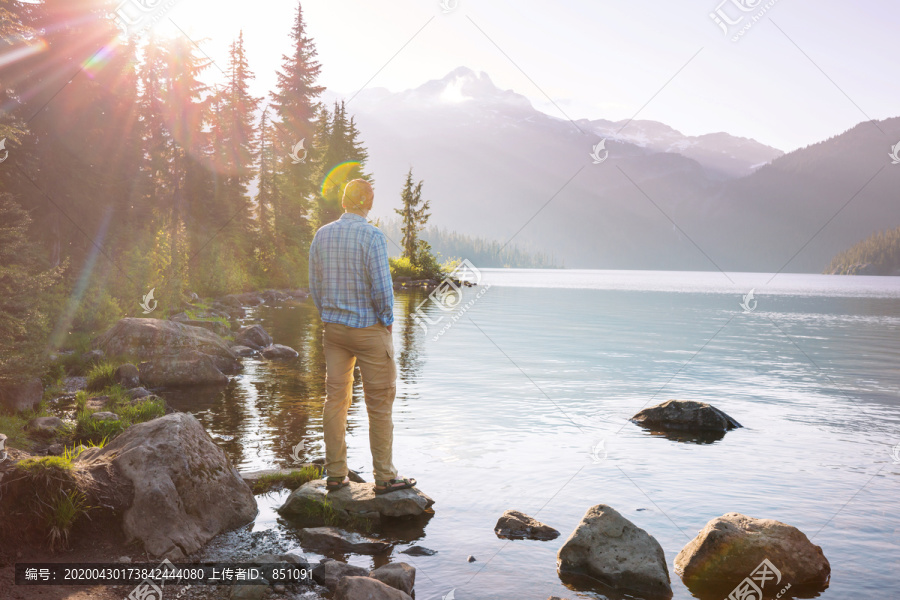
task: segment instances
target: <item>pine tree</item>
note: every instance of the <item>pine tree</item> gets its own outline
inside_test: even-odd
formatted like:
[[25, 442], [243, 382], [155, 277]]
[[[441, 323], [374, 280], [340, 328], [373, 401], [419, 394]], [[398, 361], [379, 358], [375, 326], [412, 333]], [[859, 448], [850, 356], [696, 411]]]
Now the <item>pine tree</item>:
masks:
[[307, 36], [302, 7], [298, 2], [297, 14], [291, 34], [294, 46], [291, 54], [283, 56], [282, 68], [278, 75], [276, 90], [271, 95], [270, 105], [276, 114], [278, 124], [275, 130], [276, 168], [278, 193], [274, 195], [274, 208], [276, 228], [276, 245], [281, 265], [276, 276], [278, 285], [296, 285], [305, 281], [307, 248], [311, 238], [310, 203], [317, 186], [313, 179], [314, 167], [310, 160], [294, 161], [290, 155], [295, 145], [304, 140], [307, 150], [314, 137], [319, 97], [325, 88], [315, 84], [321, 69], [316, 58], [317, 54], [313, 40]]
[[410, 167], [401, 195], [402, 208], [394, 210], [401, 218], [401, 222], [403, 257], [408, 258], [415, 267], [421, 265], [430, 253], [430, 248], [421, 245], [424, 240], [419, 240], [419, 234], [425, 226], [430, 216], [430, 201], [422, 199], [423, 180], [414, 185], [412, 171]]
[[[322, 140], [320, 153], [317, 159], [318, 164], [317, 179], [323, 182], [322, 189], [317, 198], [316, 225], [320, 226], [339, 218], [343, 210], [341, 204], [343, 190], [347, 182], [359, 178], [372, 180], [365, 170], [368, 154], [361, 141], [353, 117], [348, 120], [345, 104], [342, 100], [334, 103], [334, 111], [329, 122], [327, 112], [323, 111], [317, 138]], [[323, 118], [328, 126], [320, 125]]]

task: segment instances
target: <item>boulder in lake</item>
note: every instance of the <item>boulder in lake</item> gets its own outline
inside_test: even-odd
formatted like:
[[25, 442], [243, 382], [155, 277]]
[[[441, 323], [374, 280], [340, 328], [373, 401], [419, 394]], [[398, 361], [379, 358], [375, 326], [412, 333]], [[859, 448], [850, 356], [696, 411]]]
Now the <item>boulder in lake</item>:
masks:
[[227, 336], [230, 332], [230, 324], [221, 320], [208, 317], [192, 318], [185, 313], [179, 313], [170, 317], [169, 319], [190, 326], [206, 329], [220, 336]]
[[351, 576], [364, 576], [368, 575], [368, 570], [364, 568], [352, 565], [329, 558], [325, 558], [316, 566], [312, 569], [312, 576], [315, 581], [333, 592], [344, 577]]
[[380, 581], [411, 596], [414, 591], [416, 571], [415, 567], [404, 562], [398, 563], [390, 563], [374, 570], [369, 573], [369, 577]]
[[252, 348], [248, 346], [240, 345], [235, 345], [230, 348], [239, 357], [247, 357], [255, 355], [258, 352]]
[[94, 340], [93, 345], [111, 356], [130, 356], [140, 360], [149, 362], [161, 358], [169, 359], [197, 353], [208, 355], [215, 366], [223, 373], [229, 374], [237, 372], [240, 368], [240, 364], [224, 339], [212, 332], [205, 329], [167, 320], [142, 318], [123, 318], [109, 330]]
[[216, 367], [210, 356], [196, 351], [187, 351], [175, 356], [167, 356], [159, 357], [140, 364], [140, 379], [146, 385], [152, 387], [224, 384], [228, 382], [228, 377]]
[[513, 510], [507, 510], [500, 518], [495, 527], [495, 532], [498, 537], [509, 539], [522, 539], [551, 540], [556, 538], [560, 535], [559, 531], [519, 511]]
[[263, 348], [260, 352], [263, 357], [271, 360], [282, 359], [292, 359], [298, 357], [299, 353], [295, 350], [287, 346], [279, 344], [273, 344]]
[[391, 587], [380, 581], [367, 577], [348, 576], [343, 578], [337, 587], [334, 596], [334, 600], [412, 600], [410, 596], [404, 592]]
[[737, 421], [722, 411], [704, 402], [675, 400], [669, 400], [658, 405], [644, 409], [639, 412], [631, 418], [632, 422], [651, 430], [664, 431], [669, 430], [698, 432], [723, 432], [742, 427]]
[[257, 325], [247, 326], [240, 329], [235, 337], [235, 343], [246, 346], [258, 350], [273, 344], [273, 339], [265, 330], [261, 325]]
[[426, 512], [435, 502], [416, 488], [395, 491], [387, 494], [375, 495], [373, 483], [364, 484], [352, 482], [341, 490], [327, 491], [325, 480], [319, 479], [308, 482], [293, 492], [278, 510], [284, 516], [301, 517], [326, 502], [338, 513], [351, 517], [371, 518], [417, 516]]
[[318, 551], [351, 553], [371, 555], [388, 552], [391, 547], [389, 543], [366, 537], [356, 533], [345, 531], [335, 527], [301, 528], [300, 533], [303, 544]]
[[579, 524], [558, 552], [558, 570], [563, 575], [569, 574], [586, 576], [621, 591], [653, 598], [672, 598], [672, 591], [664, 553], [657, 540], [607, 505], [600, 504], [589, 509]]
[[136, 366], [129, 363], [118, 366], [114, 374], [114, 381], [127, 389], [135, 388], [140, 385], [140, 375]]
[[737, 513], [729, 513], [711, 520], [679, 553], [674, 562], [675, 570], [690, 589], [733, 587], [749, 576], [766, 559], [779, 571], [782, 578], [794, 586], [827, 584], [830, 576], [830, 565], [819, 546], [815, 545], [797, 528], [775, 520], [753, 518]]
[[0, 404], [12, 412], [18, 412], [28, 410], [38, 405], [41, 401], [43, 394], [43, 388], [40, 379], [35, 378], [19, 383], [0, 385]]
[[93, 470], [113, 471], [128, 480], [133, 488], [133, 497], [122, 518], [122, 527], [127, 540], [140, 542], [150, 555], [167, 557], [171, 560], [182, 558], [196, 551], [216, 535], [252, 522], [258, 512], [254, 496], [222, 450], [213, 442], [197, 419], [188, 413], [174, 413], [129, 428], [102, 448], [91, 448], [81, 453], [75, 460], [77, 466]]

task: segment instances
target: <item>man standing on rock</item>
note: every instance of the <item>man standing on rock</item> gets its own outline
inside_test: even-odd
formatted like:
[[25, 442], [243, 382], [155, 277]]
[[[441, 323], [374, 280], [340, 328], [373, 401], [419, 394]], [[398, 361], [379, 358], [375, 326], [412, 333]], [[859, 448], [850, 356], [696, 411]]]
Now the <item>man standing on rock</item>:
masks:
[[337, 220], [318, 229], [310, 248], [309, 275], [311, 293], [325, 327], [324, 350], [326, 365], [326, 400], [324, 406], [324, 435], [326, 450], [327, 487], [330, 492], [349, 485], [345, 435], [348, 410], [351, 402], [354, 366], [358, 362], [362, 377], [370, 431], [369, 435], [375, 478], [375, 494], [381, 494], [413, 487], [416, 480], [399, 477], [392, 461], [393, 430], [392, 407], [396, 392], [396, 374], [392, 336], [394, 298], [385, 234], [365, 220], [375, 199], [371, 185], [363, 179], [354, 179], [345, 186], [342, 202], [345, 213]]

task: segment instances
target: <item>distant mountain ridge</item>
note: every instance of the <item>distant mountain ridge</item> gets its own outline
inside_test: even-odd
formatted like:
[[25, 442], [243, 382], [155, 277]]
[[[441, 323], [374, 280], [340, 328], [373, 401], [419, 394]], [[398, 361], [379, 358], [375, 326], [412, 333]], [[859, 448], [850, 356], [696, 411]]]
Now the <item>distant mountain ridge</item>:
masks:
[[[570, 268], [674, 269], [821, 272], [836, 253], [877, 230], [900, 224], [900, 203], [897, 198], [900, 168], [889, 168], [888, 149], [900, 136], [900, 118], [861, 124], [833, 138], [787, 154], [758, 142], [722, 133], [688, 137], [663, 124], [650, 121], [619, 122], [581, 119], [574, 123], [537, 111], [523, 95], [497, 88], [486, 74], [461, 68], [415, 89], [394, 93], [381, 89], [363, 90], [349, 105], [371, 154], [368, 168], [375, 175], [376, 215], [387, 215], [397, 200], [403, 177], [411, 165], [416, 178], [425, 180], [424, 195], [431, 200], [433, 226], [504, 242], [510, 240], [550, 254]], [[602, 164], [594, 164], [590, 149], [604, 138], [608, 154]]]

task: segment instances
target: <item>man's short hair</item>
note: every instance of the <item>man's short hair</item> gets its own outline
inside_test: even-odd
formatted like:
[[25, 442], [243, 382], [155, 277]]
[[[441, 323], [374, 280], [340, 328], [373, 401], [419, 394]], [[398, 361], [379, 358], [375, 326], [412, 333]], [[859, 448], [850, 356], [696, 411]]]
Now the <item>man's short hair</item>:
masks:
[[370, 183], [363, 179], [354, 179], [347, 183], [344, 189], [342, 201], [342, 206], [347, 209], [356, 208], [364, 208], [372, 204], [374, 197], [374, 192]]

